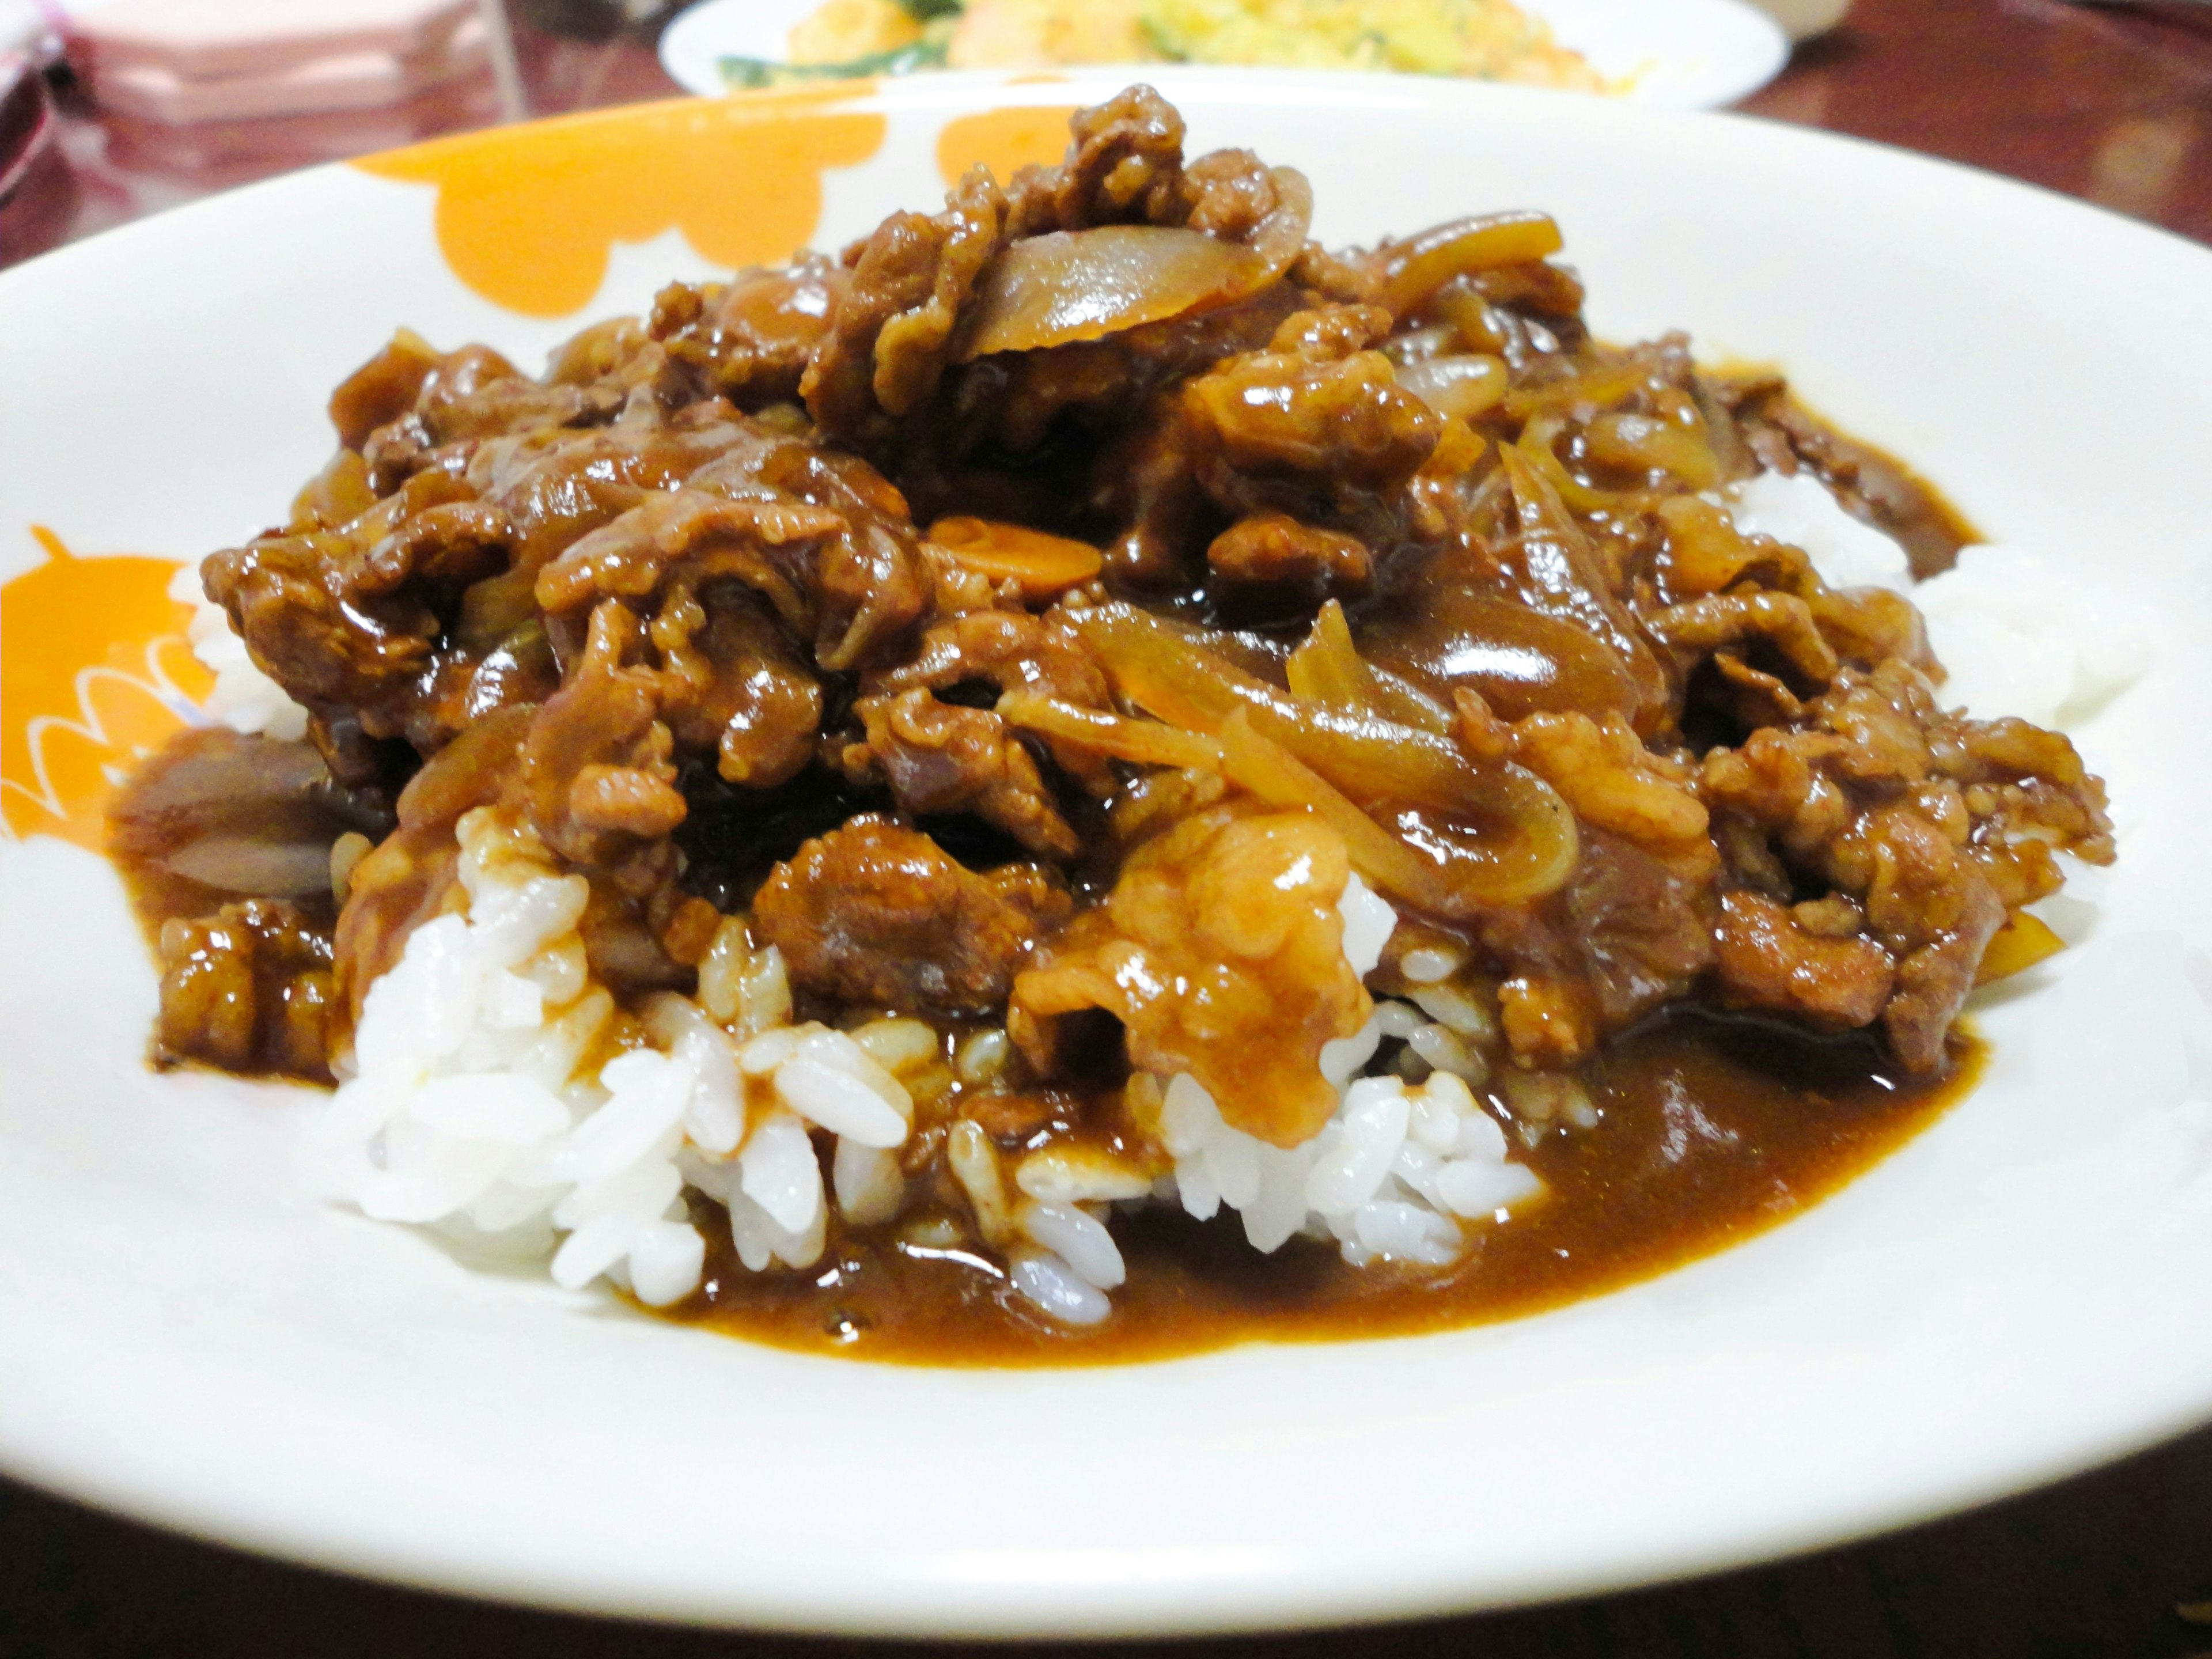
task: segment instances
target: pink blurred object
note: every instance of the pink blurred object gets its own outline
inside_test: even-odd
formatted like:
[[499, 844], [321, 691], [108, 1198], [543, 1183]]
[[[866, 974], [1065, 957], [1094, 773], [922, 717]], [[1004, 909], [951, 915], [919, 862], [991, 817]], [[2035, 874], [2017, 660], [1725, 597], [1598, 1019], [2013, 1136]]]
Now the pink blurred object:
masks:
[[21, 53], [0, 52], [0, 265], [40, 252], [62, 240], [77, 204], [76, 185], [68, 162], [55, 141], [58, 124], [47, 84], [39, 69]]
[[91, 76], [94, 96], [104, 108], [150, 120], [180, 125], [216, 120], [379, 108], [397, 103], [453, 77], [483, 71], [489, 62], [485, 32], [479, 19], [470, 17], [452, 34], [441, 52], [400, 57], [381, 52], [346, 52], [324, 56], [270, 73], [191, 79], [154, 62], [127, 62], [100, 66]]
[[0, 54], [0, 203], [4, 203], [20, 186], [35, 162], [52, 143], [57, 118], [44, 77], [25, 57], [12, 52]]
[[444, 52], [462, 24], [477, 13], [476, 0], [112, 0], [112, 3], [84, 7], [69, 26], [73, 46], [82, 46], [96, 70], [137, 64], [158, 68], [185, 81], [217, 81], [232, 77], [268, 77], [319, 59], [371, 53], [399, 59], [428, 58]]
[[[512, 68], [501, 9], [485, 0], [106, 0], [85, 3], [67, 22], [70, 61], [102, 112], [173, 126], [392, 108], [489, 68], [503, 94], [513, 87]], [[501, 100], [520, 113], [519, 95]]]

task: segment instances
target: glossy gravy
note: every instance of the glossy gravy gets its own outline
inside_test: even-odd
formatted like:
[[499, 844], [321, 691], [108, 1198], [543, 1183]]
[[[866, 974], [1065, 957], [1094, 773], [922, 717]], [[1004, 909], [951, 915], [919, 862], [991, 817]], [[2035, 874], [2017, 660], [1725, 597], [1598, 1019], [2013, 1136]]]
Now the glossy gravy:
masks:
[[931, 1365], [1088, 1365], [1158, 1359], [1254, 1341], [1299, 1342], [1412, 1334], [1523, 1316], [1644, 1279], [1747, 1239], [1818, 1201], [1891, 1152], [1971, 1089], [1984, 1061], [1982, 1044], [1954, 1030], [1949, 1068], [1936, 1079], [1909, 1079], [1869, 1039], [1819, 1041], [1764, 1023], [1676, 1012], [1617, 1041], [1586, 1079], [1603, 1118], [1588, 1133], [1548, 1135], [1525, 1155], [1549, 1190], [1504, 1224], [1481, 1229], [1466, 1257], [1449, 1268], [1347, 1266], [1333, 1243], [1297, 1238], [1272, 1257], [1251, 1251], [1233, 1214], [1202, 1224], [1164, 1206], [1125, 1215], [1115, 1228], [1130, 1274], [1103, 1324], [1083, 1330], [1046, 1322], [978, 1255], [931, 1246], [911, 1224], [886, 1237], [833, 1239], [820, 1264], [805, 1273], [749, 1273], [736, 1262], [726, 1224], [709, 1206], [697, 1218], [710, 1249], [703, 1286], [671, 1316], [786, 1349]]

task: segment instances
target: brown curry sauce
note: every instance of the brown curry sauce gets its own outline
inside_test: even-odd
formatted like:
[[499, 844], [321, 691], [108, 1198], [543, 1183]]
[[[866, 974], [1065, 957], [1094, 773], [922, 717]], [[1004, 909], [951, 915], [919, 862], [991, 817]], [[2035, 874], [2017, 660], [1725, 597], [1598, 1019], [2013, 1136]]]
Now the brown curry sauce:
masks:
[[1013, 1291], [996, 1266], [965, 1249], [899, 1243], [900, 1229], [864, 1239], [837, 1237], [813, 1269], [755, 1274], [740, 1267], [717, 1212], [696, 1217], [710, 1243], [705, 1283], [669, 1316], [785, 1349], [927, 1365], [1085, 1365], [1152, 1361], [1253, 1341], [1304, 1342], [1417, 1334], [1526, 1316], [1656, 1276], [1757, 1235], [1820, 1200], [1898, 1148], [1972, 1089], [1985, 1059], [1981, 1043], [1954, 1029], [1948, 1069], [1935, 1079], [1907, 1078], [1870, 1038], [1820, 1040], [1767, 1023], [1675, 1012], [1616, 1040], [1584, 1079], [1603, 1115], [1597, 1127], [1515, 1149], [1543, 1178], [1547, 1190], [1500, 1224], [1470, 1224], [1471, 1249], [1449, 1268], [1346, 1265], [1333, 1242], [1295, 1238], [1272, 1256], [1251, 1250], [1233, 1213], [1201, 1224], [1169, 1206], [1149, 1206], [1118, 1216], [1114, 1230], [1129, 1271], [1103, 1323], [1084, 1329], [1050, 1322]]

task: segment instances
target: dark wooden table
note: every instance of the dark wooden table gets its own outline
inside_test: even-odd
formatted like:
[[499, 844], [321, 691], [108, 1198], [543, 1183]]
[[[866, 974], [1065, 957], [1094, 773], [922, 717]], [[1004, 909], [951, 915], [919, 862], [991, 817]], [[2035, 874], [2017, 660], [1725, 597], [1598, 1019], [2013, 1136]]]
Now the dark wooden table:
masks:
[[[2212, 1429], [2106, 1469], [1954, 1519], [1857, 1546], [1696, 1583], [1483, 1617], [1309, 1637], [1167, 1644], [1158, 1651], [1287, 1659], [1354, 1651], [1637, 1659], [1972, 1659], [1978, 1656], [2168, 1659], [2212, 1652], [2212, 1624], [2192, 1624], [2178, 1608], [2212, 1596]], [[1802, 47], [1785, 75], [1747, 102], [1753, 113], [1876, 139], [1998, 170], [2212, 242], [2212, 8], [2179, 1], [2093, 9], [2051, 0], [1858, 0], [1844, 27]], [[165, 1534], [0, 1481], [0, 1658], [190, 1655], [380, 1659], [501, 1659], [512, 1653], [571, 1659], [744, 1654], [771, 1659], [858, 1651], [871, 1645], [669, 1631], [501, 1608], [330, 1577]], [[95, 160], [88, 185], [56, 199], [50, 234], [77, 234], [279, 166], [246, 144], [181, 160], [143, 132], [104, 133], [74, 121], [70, 151]], [[533, 113], [611, 103], [673, 91], [635, 33], [594, 40], [523, 29], [518, 44]], [[421, 132], [483, 118], [467, 107], [426, 107], [404, 116]], [[563, 5], [539, 3], [526, 9], [555, 21]]]

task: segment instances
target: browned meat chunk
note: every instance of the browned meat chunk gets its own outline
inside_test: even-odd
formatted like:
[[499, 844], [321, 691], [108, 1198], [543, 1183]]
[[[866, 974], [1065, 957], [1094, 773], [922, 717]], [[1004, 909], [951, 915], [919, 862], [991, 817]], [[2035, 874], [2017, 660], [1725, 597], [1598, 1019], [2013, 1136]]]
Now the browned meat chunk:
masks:
[[279, 1073], [325, 1082], [329, 1078], [326, 1050], [337, 1013], [329, 935], [309, 924], [297, 908], [281, 900], [257, 899], [223, 906], [215, 915], [194, 922], [173, 918], [162, 929], [159, 945], [163, 969], [155, 1056], [163, 1064], [196, 1059], [234, 1072]]
[[1347, 534], [1301, 524], [1286, 514], [1271, 512], [1244, 519], [1215, 538], [1207, 549], [1206, 560], [1216, 578], [1230, 586], [1292, 589], [1309, 599], [1356, 597], [1366, 590], [1371, 577], [1372, 558], [1365, 544]]
[[1616, 1030], [1666, 1002], [1682, 997], [1713, 959], [1714, 860], [1701, 840], [1681, 844], [1669, 853], [1656, 852], [1622, 836], [1585, 828], [1577, 872], [1561, 895], [1561, 904], [1604, 1027]]
[[1191, 210], [1181, 160], [1185, 126], [1180, 113], [1149, 87], [1129, 87], [1103, 105], [1079, 111], [1071, 121], [1072, 141], [1065, 161], [1056, 167], [1024, 167], [1009, 185], [1008, 235], [1020, 237], [1115, 222], [1183, 223]]
[[794, 502], [729, 500], [702, 491], [686, 489], [653, 495], [602, 528], [580, 538], [537, 574], [535, 596], [543, 609], [556, 614], [590, 605], [604, 596], [638, 599], [652, 594], [678, 566], [693, 582], [727, 577], [744, 583], [763, 595], [793, 628], [811, 635], [816, 619], [801, 562], [813, 545], [846, 528], [840, 514]]
[[[1972, 987], [1983, 951], [2011, 908], [2055, 891], [2061, 878], [2051, 853], [2054, 843], [2094, 861], [2111, 857], [2103, 792], [2065, 738], [2012, 720], [1978, 722], [1941, 711], [1924, 678], [1908, 663], [1893, 658], [1869, 674], [1843, 668], [1826, 693], [1804, 707], [1803, 729], [1762, 728], [1736, 749], [1715, 749], [1703, 759], [1698, 790], [1723, 819], [1719, 833], [1738, 878], [1776, 895], [1787, 889], [1790, 870], [1815, 877], [1864, 908], [1866, 938], [1895, 963], [1895, 985], [1881, 1017], [1900, 1060], [1917, 1071], [1941, 1063], [1944, 1032]], [[1735, 959], [1742, 994], [1753, 999], [1790, 938], [1753, 950], [1753, 934], [1741, 933]]]
[[466, 503], [469, 490], [441, 475], [423, 475], [341, 530], [269, 536], [210, 556], [202, 566], [205, 592], [227, 611], [258, 665], [310, 709], [349, 707], [372, 736], [391, 736], [406, 730], [425, 676], [437, 657], [441, 621], [433, 599], [502, 567], [514, 532], [501, 515]]
[[734, 583], [711, 584], [695, 596], [687, 586], [672, 593], [652, 623], [652, 636], [666, 667], [662, 678], [664, 710], [679, 748], [716, 750], [718, 770], [726, 780], [758, 788], [771, 787], [793, 777], [812, 757], [823, 708], [823, 690], [802, 656], [757, 599]]
[[1723, 994], [1732, 1002], [1806, 1018], [1814, 1023], [1854, 1028], [1872, 1024], [1888, 1000], [1894, 971], [1888, 955], [1878, 945], [1853, 933], [1838, 938], [1809, 931], [1790, 908], [1761, 895], [1741, 890], [1724, 896], [1717, 937], [1717, 967]]
[[1079, 854], [1082, 843], [1052, 796], [1033, 754], [994, 712], [939, 702], [926, 690], [916, 690], [868, 701], [863, 708], [866, 753], [848, 753], [848, 769], [872, 763], [903, 807], [921, 814], [969, 812], [1000, 827], [1030, 849], [1066, 860]]
[[981, 1011], [1003, 1002], [1014, 975], [1037, 943], [1064, 920], [1073, 907], [1066, 890], [1036, 865], [1016, 864], [980, 875], [955, 863], [927, 836], [875, 815], [864, 815], [805, 846], [773, 873], [757, 896], [752, 918], [766, 940], [781, 951], [798, 983], [821, 994], [864, 1006], [909, 1011]]
[[653, 672], [624, 664], [640, 647], [641, 629], [617, 600], [605, 600], [592, 612], [586, 653], [561, 690], [537, 712], [521, 746], [520, 783], [532, 825], [552, 849], [586, 865], [607, 866], [643, 860], [646, 872], [659, 872], [673, 856], [663, 838], [683, 821], [686, 809], [672, 762], [672, 738], [659, 717], [659, 689]]
[[986, 170], [978, 168], [961, 181], [940, 215], [895, 214], [862, 244], [853, 258], [853, 278], [833, 307], [828, 334], [815, 349], [800, 386], [808, 407], [824, 432], [849, 440], [863, 439], [879, 428], [885, 416], [905, 416], [934, 391], [958, 313], [984, 266], [1000, 245], [1006, 201]]
[[726, 285], [673, 284], [656, 296], [650, 327], [672, 359], [698, 374], [709, 389], [727, 397], [741, 409], [757, 410], [770, 402], [796, 398], [808, 359], [829, 328], [829, 315], [851, 278], [844, 267], [818, 257], [803, 256], [788, 268], [743, 271]]
[[[1189, 384], [1184, 395], [1195, 427], [1227, 466], [1243, 472], [1282, 469], [1375, 489], [1401, 483], [1420, 466], [1437, 442], [1443, 420], [1422, 401], [1396, 386], [1390, 363], [1380, 352], [1357, 350], [1346, 355], [1325, 355], [1328, 347], [1273, 350], [1237, 360]], [[1301, 324], [1294, 316], [1278, 331], [1278, 343]], [[1209, 478], [1208, 489], [1219, 499], [1231, 492]]]

